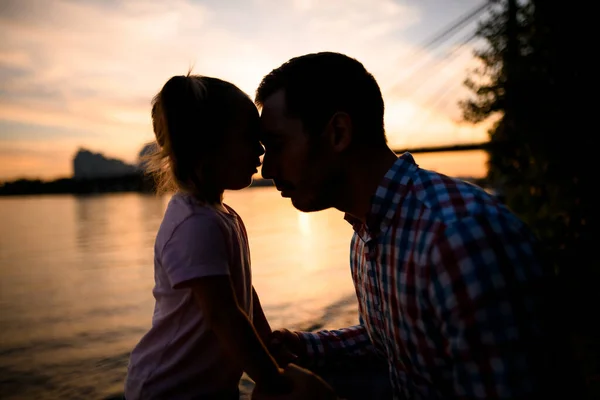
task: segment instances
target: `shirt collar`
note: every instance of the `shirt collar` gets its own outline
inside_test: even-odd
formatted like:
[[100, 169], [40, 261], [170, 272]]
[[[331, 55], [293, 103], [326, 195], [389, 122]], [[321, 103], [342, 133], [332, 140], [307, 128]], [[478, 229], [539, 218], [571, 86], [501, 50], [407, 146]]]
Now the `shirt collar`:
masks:
[[366, 225], [356, 218], [348, 214], [345, 215], [345, 219], [351, 224], [356, 232], [366, 241], [371, 238], [375, 238], [381, 233], [386, 231], [392, 221], [402, 199], [408, 190], [409, 184], [413, 174], [418, 168], [413, 156], [407, 152], [400, 156], [386, 173], [371, 198], [371, 206], [366, 221]]

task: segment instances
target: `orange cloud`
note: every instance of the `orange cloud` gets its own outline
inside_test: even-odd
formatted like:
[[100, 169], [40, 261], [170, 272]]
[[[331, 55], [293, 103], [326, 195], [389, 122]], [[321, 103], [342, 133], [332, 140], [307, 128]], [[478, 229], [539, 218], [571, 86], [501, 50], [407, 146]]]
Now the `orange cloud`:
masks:
[[[326, 50], [343, 52], [360, 60], [377, 78], [384, 93], [387, 108], [386, 121], [390, 144], [401, 147], [412, 144], [466, 141], [486, 137], [482, 127], [460, 126], [454, 123], [458, 116], [455, 102], [466, 94], [460, 85], [467, 67], [472, 61], [468, 49], [444, 69], [423, 65], [410, 80], [424, 84], [418, 92], [413, 93], [398, 83], [412, 65], [433, 56], [425, 50], [421, 51], [401, 36], [403, 30], [419, 23], [422, 17], [419, 7], [389, 0], [314, 1], [310, 0], [203, 2], [176, 0], [168, 3], [134, 0], [126, 2], [74, 1], [7, 0], [0, 18], [0, 77], [9, 76], [0, 82], [0, 138], [3, 148], [15, 154], [25, 147], [44, 142], [37, 161], [16, 161], [0, 152], [0, 162], [6, 174], [28, 174], [39, 167], [38, 175], [48, 176], [61, 169], [52, 165], [69, 165], [70, 152], [81, 145], [132, 162], [142, 144], [152, 138], [149, 116], [149, 102], [169, 76], [185, 73], [191, 65], [196, 73], [215, 76], [232, 81], [251, 96], [263, 75], [289, 58], [305, 53]], [[67, 146], [57, 133], [39, 139], [13, 138], [5, 122], [38, 126], [41, 133], [49, 128], [81, 131], [80, 136], [68, 140]], [[447, 89], [443, 103], [437, 105], [428, 101], [441, 87]], [[44, 151], [56, 154], [51, 160], [42, 156]]]

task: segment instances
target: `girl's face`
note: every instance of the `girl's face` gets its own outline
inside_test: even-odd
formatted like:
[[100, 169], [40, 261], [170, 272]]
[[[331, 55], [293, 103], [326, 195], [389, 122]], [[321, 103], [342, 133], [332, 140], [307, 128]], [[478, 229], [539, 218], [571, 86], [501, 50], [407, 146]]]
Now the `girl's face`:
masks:
[[224, 135], [221, 149], [214, 154], [214, 161], [211, 166], [215, 169], [211, 173], [221, 188], [225, 190], [239, 190], [250, 185], [253, 177], [261, 163], [260, 158], [264, 153], [264, 149], [260, 143], [259, 138], [260, 121], [258, 111], [250, 99], [241, 95], [239, 99], [233, 100], [238, 102], [234, 120], [229, 123]]

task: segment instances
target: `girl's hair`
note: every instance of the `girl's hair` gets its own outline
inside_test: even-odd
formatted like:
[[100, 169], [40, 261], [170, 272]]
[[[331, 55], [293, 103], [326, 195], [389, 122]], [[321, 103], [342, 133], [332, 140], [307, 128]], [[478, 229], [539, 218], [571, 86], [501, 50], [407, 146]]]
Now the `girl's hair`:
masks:
[[235, 114], [238, 109], [239, 99], [249, 97], [233, 84], [216, 78], [193, 75], [175, 76], [169, 79], [152, 101], [152, 121], [156, 142], [151, 153], [145, 157], [147, 172], [155, 177], [158, 192], [183, 191], [194, 195], [203, 201], [210, 202], [220, 200], [221, 190], [209, 172], [211, 162], [216, 158], [222, 145], [223, 133], [235, 118]]

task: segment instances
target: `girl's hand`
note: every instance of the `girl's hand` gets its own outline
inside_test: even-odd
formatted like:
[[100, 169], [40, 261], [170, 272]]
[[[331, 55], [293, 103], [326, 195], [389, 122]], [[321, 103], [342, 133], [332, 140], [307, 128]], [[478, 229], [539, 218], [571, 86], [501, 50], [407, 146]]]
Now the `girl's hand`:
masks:
[[275, 358], [279, 365], [284, 367], [293, 362], [296, 362], [302, 359], [306, 358], [306, 349], [298, 334], [287, 329], [281, 329], [272, 332], [269, 338], [268, 348], [270, 352]]
[[291, 388], [288, 392], [279, 394], [264, 392], [262, 388], [257, 385], [252, 394], [252, 400], [304, 400], [308, 399], [315, 400], [337, 400], [338, 398], [332, 388], [322, 379], [313, 373], [305, 369], [299, 367], [291, 363], [285, 370], [285, 377], [289, 379], [291, 383]]

